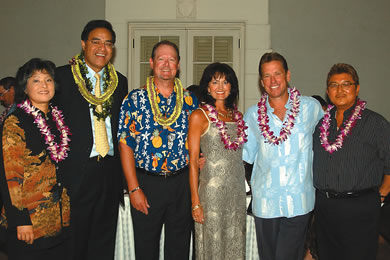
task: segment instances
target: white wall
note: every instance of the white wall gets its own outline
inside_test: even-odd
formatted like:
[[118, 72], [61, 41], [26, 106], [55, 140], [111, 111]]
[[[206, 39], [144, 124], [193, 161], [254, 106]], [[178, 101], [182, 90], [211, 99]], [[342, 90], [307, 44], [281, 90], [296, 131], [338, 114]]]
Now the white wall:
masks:
[[390, 0], [376, 0], [372, 1], [360, 0], [328, 0], [324, 1], [314, 0], [289, 1], [281, 0], [271, 0], [270, 5], [270, 17], [272, 49], [282, 53], [287, 59], [292, 75], [292, 83], [302, 90], [303, 94], [308, 95], [319, 94], [325, 97], [326, 79], [327, 73], [332, 65], [339, 62], [349, 63], [356, 68], [360, 78], [360, 97], [368, 102], [367, 107], [381, 114], [390, 120], [390, 107], [389, 103], [390, 93], [389, 73], [390, 69]]
[[[106, 19], [112, 23], [118, 35], [116, 47], [116, 55], [114, 63], [115, 67], [124, 74], [127, 74], [128, 52], [128, 26], [128, 22], [134, 21], [141, 22], [170, 22], [174, 21], [179, 22], [245, 22], [246, 26], [245, 37], [245, 72], [244, 83], [240, 81], [240, 94], [245, 92], [245, 110], [250, 105], [255, 103], [259, 98], [257, 64], [262, 54], [270, 49], [270, 28], [268, 22], [268, 0], [245, 0], [241, 1], [233, 0], [167, 0], [163, 1], [147, 0], [106, 0]], [[190, 18], [178, 18], [177, 8], [182, 1], [192, 3], [196, 6], [195, 14]]]
[[8, 76], [15, 76], [17, 69], [31, 58], [38, 57], [51, 60], [57, 65], [62, 65], [67, 63], [71, 57], [81, 50], [80, 38], [82, 29], [89, 20], [96, 19], [104, 19], [105, 11], [105, 0], [17, 0], [0, 0], [0, 33], [1, 37], [0, 44], [0, 78]]

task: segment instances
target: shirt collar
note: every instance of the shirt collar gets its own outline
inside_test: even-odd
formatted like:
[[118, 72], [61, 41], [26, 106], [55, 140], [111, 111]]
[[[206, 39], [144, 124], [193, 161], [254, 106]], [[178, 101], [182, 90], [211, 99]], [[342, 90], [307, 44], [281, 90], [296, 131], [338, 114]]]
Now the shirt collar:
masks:
[[[88, 72], [88, 74], [86, 76], [89, 78], [94, 78], [94, 75], [97, 73], [92, 69], [90, 68], [86, 62], [85, 64], [87, 68]], [[97, 72], [100, 76], [100, 78], [102, 78], [104, 70], [104, 67], [103, 69], [98, 72]], [[85, 63], [85, 60], [84, 61]]]

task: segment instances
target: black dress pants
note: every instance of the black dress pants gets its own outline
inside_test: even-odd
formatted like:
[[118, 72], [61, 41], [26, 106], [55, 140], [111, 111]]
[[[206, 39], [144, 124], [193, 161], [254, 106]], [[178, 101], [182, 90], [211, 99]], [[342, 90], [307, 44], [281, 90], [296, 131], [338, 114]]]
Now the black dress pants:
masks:
[[73, 247], [71, 260], [95, 260], [99, 259], [106, 260], [110, 260], [114, 259], [115, 242], [117, 225], [119, 201], [119, 191], [120, 187], [118, 184], [117, 177], [113, 171], [113, 163], [120, 163], [113, 158], [108, 157], [97, 162], [96, 158], [90, 158], [81, 171], [82, 176], [80, 185], [76, 190], [71, 192], [71, 223], [72, 245]]
[[189, 259], [190, 238], [191, 230], [193, 223], [191, 215], [191, 205], [188, 170], [187, 170], [176, 176], [167, 177], [146, 175], [137, 170], [137, 175], [139, 184], [147, 198], [149, 204], [148, 215], [142, 213], [131, 207], [131, 211], [134, 231], [135, 253], [137, 260], [159, 260], [159, 245], [162, 227], [165, 223], [165, 232], [164, 259], [171, 260], [182, 260]]
[[315, 216], [316, 220], [315, 223], [317, 239], [318, 252], [320, 260], [344, 260], [348, 259], [359, 260], [376, 260], [379, 230], [380, 206], [380, 197], [378, 192], [374, 191], [356, 198], [328, 198], [323, 193], [317, 192], [316, 197]]
[[255, 217], [255, 225], [259, 256], [261, 260], [302, 260], [304, 255], [304, 242], [310, 216], [310, 213], [303, 215], [289, 218], [285, 217], [267, 219]]
[[[21, 240], [18, 240], [16, 230], [12, 230], [14, 231], [7, 232], [7, 242], [8, 260], [67, 260], [69, 251], [69, 240], [65, 239], [47, 247], [37, 247], [36, 243], [31, 245]], [[38, 240], [45, 240], [45, 238], [41, 238]]]

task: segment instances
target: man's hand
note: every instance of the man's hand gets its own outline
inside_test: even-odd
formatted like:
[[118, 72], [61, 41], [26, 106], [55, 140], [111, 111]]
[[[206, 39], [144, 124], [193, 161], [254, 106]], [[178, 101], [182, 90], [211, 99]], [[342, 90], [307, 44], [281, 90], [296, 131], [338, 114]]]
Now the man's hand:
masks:
[[32, 225], [26, 225], [22, 226], [17, 226], [17, 236], [18, 240], [22, 240], [26, 242], [28, 244], [32, 244], [34, 240], [34, 236], [33, 229]]
[[136, 210], [140, 211], [146, 215], [148, 215], [148, 208], [150, 208], [150, 205], [149, 205], [146, 197], [142, 190], [143, 189], [138, 189], [138, 190], [129, 195], [131, 204]]

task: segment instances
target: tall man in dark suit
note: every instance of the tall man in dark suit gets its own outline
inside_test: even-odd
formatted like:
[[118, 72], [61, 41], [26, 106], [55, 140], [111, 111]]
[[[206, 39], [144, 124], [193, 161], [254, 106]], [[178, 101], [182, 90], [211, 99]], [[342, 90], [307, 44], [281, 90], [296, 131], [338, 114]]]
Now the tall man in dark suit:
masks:
[[67, 161], [65, 173], [65, 185], [68, 186], [71, 198], [71, 228], [72, 260], [107, 259], [114, 259], [115, 241], [118, 207], [121, 195], [123, 199], [121, 169], [116, 135], [118, 128], [118, 117], [121, 103], [127, 92], [127, 80], [123, 75], [116, 71], [110, 62], [116, 38], [115, 34], [110, 23], [104, 20], [93, 20], [86, 25], [81, 35], [82, 53], [72, 58], [70, 64], [57, 68], [56, 76], [61, 88], [55, 100], [64, 113], [65, 118], [72, 132], [71, 150]]

